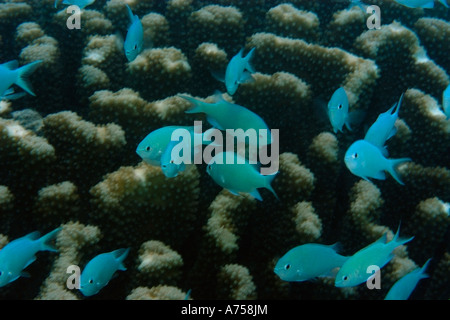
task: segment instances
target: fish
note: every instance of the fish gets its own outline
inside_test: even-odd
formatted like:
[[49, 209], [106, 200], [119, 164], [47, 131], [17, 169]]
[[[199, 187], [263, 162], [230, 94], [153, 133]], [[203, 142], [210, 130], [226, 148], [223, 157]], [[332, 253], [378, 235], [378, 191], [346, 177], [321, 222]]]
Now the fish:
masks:
[[445, 90], [444, 90], [443, 94], [442, 103], [444, 112], [448, 120], [449, 118], [450, 120], [450, 86], [449, 84]]
[[243, 56], [244, 48], [242, 48], [230, 61], [227, 66], [224, 76], [212, 71], [212, 74], [218, 81], [224, 82], [227, 89], [228, 94], [234, 95], [238, 88], [240, 84], [253, 82], [254, 80], [251, 74], [256, 72], [250, 63], [254, 53], [255, 49], [253, 47], [245, 57]]
[[331, 124], [333, 128], [334, 133], [337, 133], [338, 131], [343, 132], [344, 123], [348, 130], [352, 131], [352, 126], [360, 123], [365, 115], [365, 112], [358, 110], [353, 111], [349, 113], [349, 104], [347, 94], [344, 88], [340, 86], [333, 94], [328, 103], [327, 113]]
[[389, 110], [385, 112], [380, 114], [375, 122], [371, 126], [366, 133], [364, 140], [369, 142], [379, 148], [383, 155], [383, 156], [387, 157], [388, 153], [387, 149], [384, 145], [386, 142], [388, 140], [396, 134], [397, 130], [395, 126], [395, 123], [398, 118], [399, 112], [403, 98], [403, 94], [402, 94], [398, 103], [394, 104]]
[[23, 271], [26, 268], [36, 260], [36, 253], [40, 251], [48, 251], [55, 252], [59, 251], [50, 244], [50, 243], [57, 235], [60, 232], [61, 228], [57, 228], [41, 237], [39, 232], [37, 231], [30, 233], [22, 237], [12, 241], [0, 250], [0, 288], [16, 280], [22, 276], [30, 277], [27, 273]]
[[293, 282], [298, 282], [312, 280], [318, 277], [334, 277], [337, 271], [344, 263], [348, 258], [337, 253], [339, 245], [338, 244], [330, 245], [326, 245], [314, 243], [303, 244], [290, 250], [278, 260], [274, 269], [274, 272], [281, 280]]
[[[94, 0], [63, 0], [62, 4], [69, 5], [75, 5], [79, 7], [81, 9], [83, 9], [88, 6], [93, 4], [96, 1]], [[57, 8], [57, 4], [58, 0], [55, 0], [54, 7]]]
[[357, 6], [358, 6], [365, 14], [368, 7], [369, 6], [359, 0], [350, 0], [350, 6], [349, 4], [348, 9], [349, 11], [352, 7]]
[[141, 22], [138, 16], [133, 14], [129, 6], [126, 4], [127, 8], [129, 17], [131, 22], [129, 26], [124, 44], [124, 48], [125, 54], [129, 62], [133, 61], [141, 52], [143, 48], [143, 27]]
[[397, 165], [405, 162], [412, 161], [410, 158], [390, 159], [384, 157], [380, 149], [376, 146], [365, 140], [357, 140], [347, 149], [344, 160], [347, 167], [351, 173], [364, 179], [370, 182], [369, 178], [384, 180], [386, 179], [385, 171], [389, 172], [390, 174], [399, 184], [404, 185], [396, 170]]
[[394, 284], [386, 295], [384, 300], [408, 300], [408, 299], [414, 290], [420, 280], [429, 277], [425, 272], [431, 260], [432, 259], [428, 259], [421, 268], [418, 268], [407, 274], [401, 278]]
[[[185, 170], [186, 166], [185, 162], [175, 163], [175, 161], [172, 155], [172, 150], [173, 152], [174, 147], [180, 143], [179, 141], [171, 141], [163, 153], [161, 157], [161, 168], [164, 175], [168, 178], [172, 178], [178, 176], [179, 173]], [[184, 154], [179, 155], [182, 157], [183, 155]]]
[[186, 126], [166, 126], [155, 130], [151, 132], [139, 143], [137, 147], [136, 152], [146, 163], [156, 166], [161, 166], [161, 157], [164, 152], [171, 141], [172, 133], [176, 130], [182, 128], [182, 129], [191, 130], [192, 127]]
[[96, 294], [107, 285], [112, 278], [116, 271], [120, 270], [125, 272], [126, 268], [123, 264], [124, 259], [127, 257], [130, 249], [121, 248], [107, 253], [99, 254], [88, 262], [80, 276], [80, 291], [85, 296], [91, 296]]
[[214, 156], [208, 164], [206, 171], [217, 184], [235, 195], [239, 195], [239, 193], [246, 193], [262, 202], [262, 198], [257, 189], [260, 188], [265, 188], [272, 192], [274, 196], [278, 199], [278, 197], [271, 185], [271, 184], [277, 173], [270, 175], [261, 175], [256, 165], [250, 164], [247, 159], [242, 157], [233, 151], [228, 151], [224, 152], [221, 152]]
[[[434, 8], [434, 0], [393, 0], [396, 2], [404, 6], [411, 8], [424, 8], [429, 9]], [[449, 8], [448, 3], [447, 5], [446, 0], [439, 0], [440, 3], [446, 7]]]
[[393, 257], [392, 251], [399, 246], [407, 243], [414, 239], [414, 236], [409, 238], [399, 238], [400, 228], [400, 224], [394, 237], [391, 241], [387, 242], [387, 232], [380, 239], [358, 251], [345, 262], [339, 270], [335, 278], [335, 287], [353, 287], [365, 282], [372, 276], [372, 273], [368, 273], [368, 268], [372, 266], [376, 266], [381, 270]]
[[23, 93], [14, 94], [14, 90], [10, 87], [14, 84], [22, 88], [24, 91], [33, 96], [35, 96], [32, 87], [30, 82], [29, 84], [28, 78], [38, 67], [42, 62], [42, 60], [37, 60], [19, 68], [17, 59], [7, 62], [0, 65], [0, 99], [2, 98], [11, 100], [19, 98], [23, 96]]
[[[205, 113], [207, 117], [207, 121], [214, 127], [220, 130], [236, 130], [240, 129], [246, 132], [251, 129], [256, 131], [255, 139], [249, 139], [249, 144], [262, 146], [267, 145], [272, 143], [272, 136], [269, 127], [261, 117], [252, 111], [242, 106], [226, 101], [220, 92], [216, 92], [214, 96], [215, 103], [207, 103], [189, 96], [183, 95], [178, 95], [182, 98], [190, 102], [194, 105], [191, 109], [184, 111], [189, 114], [196, 113]], [[244, 142], [245, 136], [237, 137], [238, 142]], [[265, 133], [261, 132], [262, 129]]]

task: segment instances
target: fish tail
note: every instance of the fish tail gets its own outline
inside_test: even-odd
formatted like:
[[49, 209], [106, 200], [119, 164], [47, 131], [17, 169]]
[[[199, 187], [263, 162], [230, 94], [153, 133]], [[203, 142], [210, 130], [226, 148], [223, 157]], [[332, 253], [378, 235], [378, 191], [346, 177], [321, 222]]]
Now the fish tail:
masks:
[[395, 247], [402, 245], [409, 242], [414, 239], [414, 236], [413, 236], [409, 238], [403, 238], [399, 236], [400, 232], [400, 230], [401, 222], [400, 222], [396, 233], [392, 241], [391, 242], [394, 246]]
[[28, 93], [31, 95], [35, 96], [35, 95], [32, 89], [31, 83], [29, 83], [28, 78], [36, 69], [38, 66], [42, 61], [43, 60], [38, 60], [33, 62], [21, 67], [21, 68], [17, 69], [18, 73], [17, 81], [14, 83], [23, 89]]
[[400, 159], [390, 159], [388, 160], [389, 162], [387, 170], [391, 175], [399, 184], [404, 185], [404, 184], [400, 178], [399, 174], [397, 173], [396, 168], [399, 164], [406, 162], [413, 161], [409, 158], [402, 158]]
[[135, 21], [134, 20], [134, 16], [131, 9], [128, 5], [129, 4], [126, 4], [128, 15], [131, 22]]
[[113, 251], [112, 253], [114, 257], [119, 263], [119, 268], [117, 269], [124, 271], [126, 270], [126, 268], [123, 264], [124, 259], [126, 258], [130, 250], [130, 248], [123, 248]]
[[201, 113], [205, 112], [204, 110], [204, 106], [203, 102], [191, 97], [183, 95], [177, 95], [180, 97], [190, 102], [194, 105], [194, 107], [190, 109], [184, 112], [189, 114], [192, 113]]
[[272, 174], [274, 175], [269, 175], [265, 176], [266, 182], [266, 183], [265, 187], [272, 192], [274, 196], [275, 196], [277, 200], [280, 200], [275, 191], [272, 187], [271, 184], [276, 175], [277, 174]]
[[40, 243], [40, 251], [47, 251], [58, 252], [58, 251], [54, 245], [49, 243], [52, 239], [53, 240], [62, 229], [63, 228], [59, 227], [43, 236], [38, 240]]
[[420, 279], [428, 278], [430, 276], [426, 273], [425, 272], [428, 266], [430, 261], [431, 261], [431, 258], [429, 258], [420, 269], [417, 269], [417, 271], [420, 275]]
[[446, 8], [450, 8], [449, 7], [447, 3], [446, 0], [439, 0], [439, 2], [445, 6]]
[[251, 73], [255, 73], [255, 71], [250, 62], [253, 56], [255, 49], [256, 48], [252, 48], [245, 58], [246, 62], [246, 69]]

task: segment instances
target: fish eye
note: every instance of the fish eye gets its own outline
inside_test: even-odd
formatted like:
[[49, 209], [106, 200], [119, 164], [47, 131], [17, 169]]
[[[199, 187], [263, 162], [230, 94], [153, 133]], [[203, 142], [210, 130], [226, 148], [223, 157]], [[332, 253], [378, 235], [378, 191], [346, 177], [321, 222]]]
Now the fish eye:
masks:
[[340, 103], [337, 108], [340, 109], [342, 108], [342, 105]]
[[91, 280], [90, 278], [89, 283], [92, 284], [93, 282], [92, 278]]
[[289, 265], [291, 264], [286, 264], [284, 268], [286, 269], [284, 270], [289, 270], [291, 266]]
[[0, 277], [2, 275], [2, 271], [0, 271]]
[[173, 164], [174, 162], [174, 160], [172, 160], [169, 162]]
[[138, 49], [137, 48], [137, 44], [134, 45], [134, 50]]
[[149, 147], [148, 145], [145, 150], [148, 151], [152, 150], [151, 149], [150, 145]]
[[348, 276], [344, 275], [346, 276], [343, 276], [342, 280], [343, 278], [343, 281], [347, 281], [348, 280]]
[[358, 158], [358, 154], [356, 152], [353, 156], [353, 158], [356, 158], [354, 159]]
[[163, 169], [164, 168], [168, 167], [166, 165], [162, 165]]

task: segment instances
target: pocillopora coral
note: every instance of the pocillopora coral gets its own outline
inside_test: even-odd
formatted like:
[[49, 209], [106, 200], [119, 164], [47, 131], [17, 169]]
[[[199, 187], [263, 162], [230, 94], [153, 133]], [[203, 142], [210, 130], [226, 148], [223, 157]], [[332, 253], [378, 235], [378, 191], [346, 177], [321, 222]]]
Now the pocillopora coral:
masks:
[[[377, 17], [364, 11], [366, 1], [337, 1], [189, 0], [95, 1], [81, 10], [80, 29], [68, 29], [68, 20], [76, 18], [61, 4], [55, 9], [53, 0], [10, 0], [0, 3], [0, 233], [2, 264], [15, 240], [37, 230], [44, 234], [56, 230], [56, 253], [39, 252], [35, 262], [30, 253], [11, 273], [16, 278], [0, 288], [0, 299], [384, 299], [396, 282], [425, 265], [428, 278], [420, 281], [408, 299], [450, 299], [450, 271], [450, 191], [450, 125], [448, 113], [450, 11], [442, 1], [416, 1], [415, 9], [404, 5], [404, 1], [374, 0], [369, 3], [380, 8], [381, 21], [367, 21]], [[193, 126], [195, 121], [202, 121], [204, 133], [219, 122], [224, 130], [234, 122], [251, 129], [258, 125], [255, 119], [265, 119], [262, 128], [279, 130], [268, 151], [279, 146], [279, 157], [274, 158], [278, 172], [269, 183], [242, 187], [249, 182], [245, 172], [236, 171], [241, 187], [221, 182], [220, 175], [209, 176], [206, 163], [188, 165], [168, 179], [159, 166], [143, 161], [136, 152], [139, 143], [150, 133], [167, 126]], [[310, 247], [311, 242], [323, 246], [339, 243], [338, 262], [307, 274], [315, 281], [285, 281], [291, 279], [304, 280], [300, 273], [285, 278], [277, 263], [290, 249]], [[77, 267], [81, 271], [94, 256], [128, 248], [123, 270], [90, 298], [77, 289]], [[370, 290], [364, 284], [343, 288], [335, 286], [336, 269], [346, 260], [345, 275], [374, 261], [380, 264], [381, 290]], [[317, 109], [325, 108], [338, 87], [346, 93], [345, 113], [364, 115], [359, 124], [340, 132], [347, 117], [317, 117]], [[356, 141], [372, 143], [356, 151], [378, 155], [371, 169], [347, 169], [345, 154]], [[193, 101], [217, 107], [224, 105], [242, 106], [247, 111], [211, 121], [204, 112], [190, 113]], [[402, 244], [378, 259], [353, 262], [350, 257], [382, 238], [377, 245]], [[226, 92], [228, 87], [214, 78], [217, 72], [226, 74], [228, 64], [239, 74], [229, 73], [229, 91], [218, 105], [215, 91]], [[124, 41], [133, 19], [139, 30], [124, 48]], [[401, 235], [413, 239], [407, 243], [393, 236], [401, 222]], [[289, 264], [288, 270], [298, 270], [302, 263]], [[250, 195], [258, 187], [260, 202]], [[392, 163], [392, 159], [412, 160]], [[340, 103], [329, 105], [339, 110]], [[31, 233], [30, 243], [38, 238]]]

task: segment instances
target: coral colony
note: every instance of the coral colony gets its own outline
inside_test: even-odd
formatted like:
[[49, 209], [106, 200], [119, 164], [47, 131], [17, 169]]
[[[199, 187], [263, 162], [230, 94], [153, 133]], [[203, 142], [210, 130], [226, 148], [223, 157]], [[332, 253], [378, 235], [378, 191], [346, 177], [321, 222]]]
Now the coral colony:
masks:
[[[234, 0], [110, 0], [102, 1], [4, 0], [0, 2], [0, 280], [0, 299], [377, 299], [450, 299], [450, 123], [448, 119], [450, 12], [447, 1], [341, 0], [242, 1]], [[254, 137], [234, 135], [239, 145], [226, 150], [230, 130], [240, 130]], [[210, 155], [208, 160], [195, 161], [197, 155]], [[173, 136], [181, 128], [186, 140]], [[227, 157], [242, 164], [222, 162]]]

